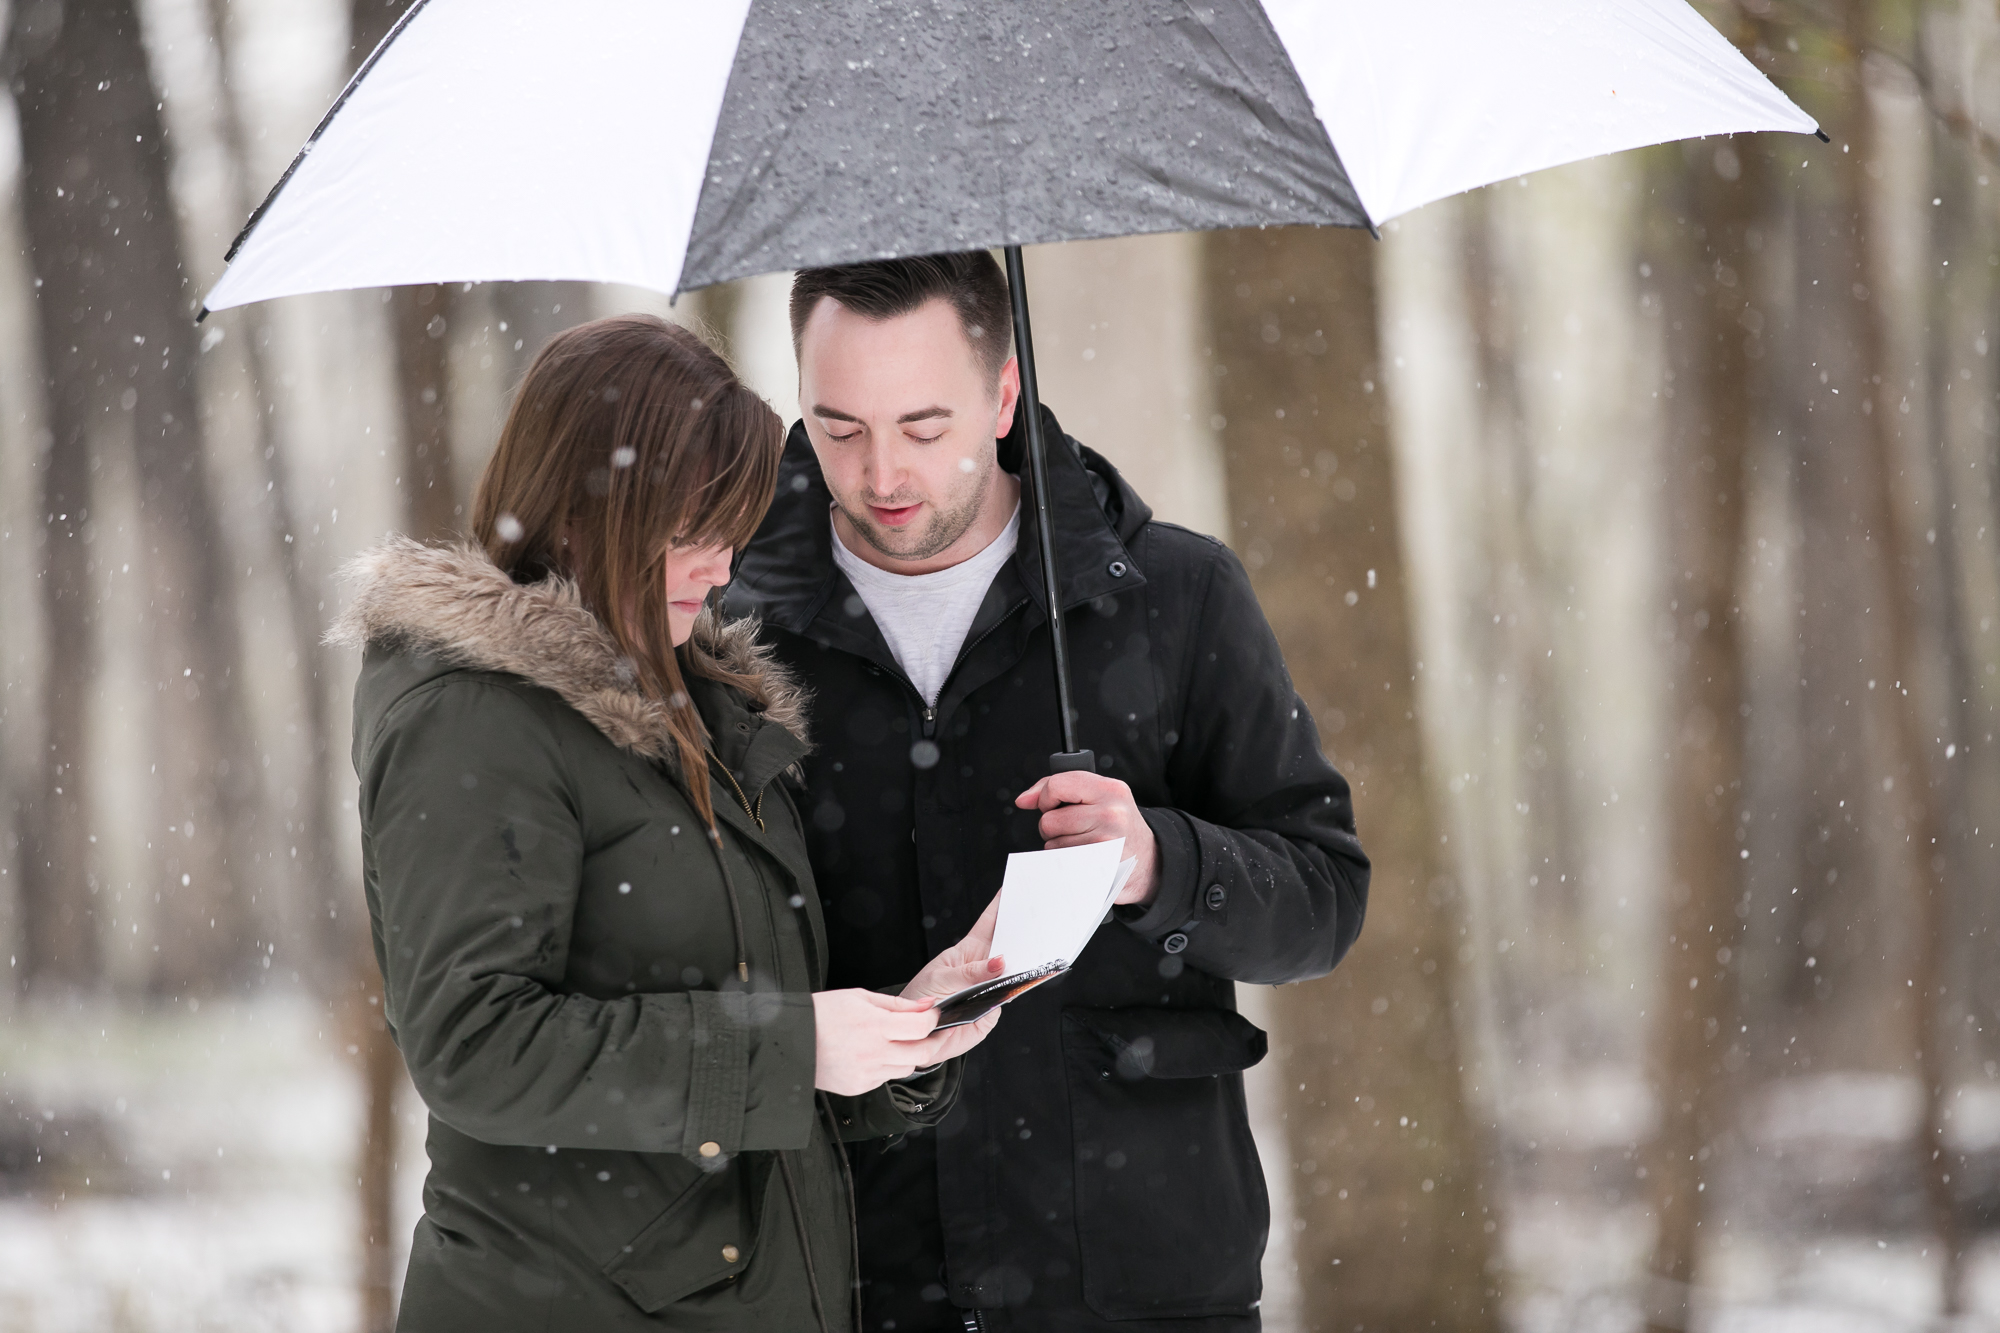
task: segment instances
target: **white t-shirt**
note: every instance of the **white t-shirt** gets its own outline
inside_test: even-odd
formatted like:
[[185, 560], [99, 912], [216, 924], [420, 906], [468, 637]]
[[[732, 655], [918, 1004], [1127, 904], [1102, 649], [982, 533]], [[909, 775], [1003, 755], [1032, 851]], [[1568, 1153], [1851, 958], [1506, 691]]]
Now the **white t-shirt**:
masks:
[[896, 659], [927, 705], [934, 706], [993, 578], [1013, 554], [1017, 544], [1020, 512], [1018, 503], [1004, 530], [982, 551], [947, 569], [920, 575], [900, 575], [881, 570], [849, 551], [834, 527], [833, 556], [874, 619]]

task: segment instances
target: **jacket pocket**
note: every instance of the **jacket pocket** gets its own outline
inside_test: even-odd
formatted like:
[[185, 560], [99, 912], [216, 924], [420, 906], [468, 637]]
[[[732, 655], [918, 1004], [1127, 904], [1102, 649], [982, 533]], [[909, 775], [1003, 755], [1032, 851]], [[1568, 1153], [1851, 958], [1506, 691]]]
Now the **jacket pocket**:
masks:
[[1265, 1034], [1238, 1014], [1224, 1010], [1070, 1008], [1063, 1013], [1062, 1038], [1070, 1093], [1081, 1275], [1085, 1301], [1100, 1317], [1126, 1319], [1244, 1313], [1257, 1303], [1261, 1295], [1260, 1262], [1269, 1222], [1268, 1196], [1247, 1119], [1240, 1072], [1260, 1061], [1268, 1048]]
[[751, 1263], [777, 1174], [769, 1154], [742, 1154], [728, 1168], [700, 1175], [603, 1267], [601, 1271], [649, 1315], [696, 1292], [740, 1277]]

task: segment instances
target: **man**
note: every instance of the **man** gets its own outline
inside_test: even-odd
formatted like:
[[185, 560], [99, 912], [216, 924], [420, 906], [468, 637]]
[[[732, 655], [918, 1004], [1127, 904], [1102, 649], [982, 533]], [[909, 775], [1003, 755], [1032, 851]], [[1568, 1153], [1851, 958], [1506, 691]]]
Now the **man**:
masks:
[[815, 753], [806, 761], [810, 856], [826, 908], [833, 985], [888, 986], [967, 932], [997, 891], [1008, 853], [1120, 838], [1138, 863], [1113, 912], [1068, 975], [1009, 1004], [994, 1036], [967, 1058], [959, 1107], [934, 1131], [854, 1152], [866, 1329], [923, 1330], [1254, 1330], [1269, 1209], [1244, 1107], [1241, 1072], [1264, 1055], [1265, 1036], [1235, 1013], [1232, 981], [1273, 984], [1327, 973], [1359, 933], [1368, 875], [1345, 782], [1327, 762], [1238, 561], [1217, 541], [1157, 520], [1110, 464], [1067, 437], [1045, 411], [1051, 510], [1072, 659], [1079, 743], [1096, 751], [1098, 771], [1048, 775], [1049, 754], [1061, 745], [1030, 475], [1025, 463], [1006, 280], [982, 251], [800, 272], [791, 299], [803, 418], [790, 432], [773, 510], [740, 561], [728, 609], [762, 616], [766, 641], [814, 690]]

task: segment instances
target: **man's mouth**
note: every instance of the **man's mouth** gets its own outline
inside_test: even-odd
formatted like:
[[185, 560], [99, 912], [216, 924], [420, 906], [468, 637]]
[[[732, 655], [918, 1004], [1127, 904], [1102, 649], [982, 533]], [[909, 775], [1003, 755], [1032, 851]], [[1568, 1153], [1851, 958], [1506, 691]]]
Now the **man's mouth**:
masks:
[[908, 524], [917, 514], [922, 504], [915, 504], [898, 507], [887, 507], [870, 504], [868, 507], [872, 516], [879, 522], [888, 527], [899, 528]]

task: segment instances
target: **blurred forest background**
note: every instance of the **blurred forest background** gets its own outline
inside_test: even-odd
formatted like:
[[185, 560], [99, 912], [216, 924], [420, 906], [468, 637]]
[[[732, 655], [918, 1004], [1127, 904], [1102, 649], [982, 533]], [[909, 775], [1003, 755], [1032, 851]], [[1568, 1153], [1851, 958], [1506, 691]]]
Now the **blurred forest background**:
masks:
[[[1376, 886], [1362, 943], [1331, 979], [1242, 996], [1274, 1038], [1251, 1092], [1275, 1206], [1264, 1312], [1272, 1330], [2000, 1329], [2000, 29], [1995, 0], [1738, 0], [1702, 10], [1825, 126], [1832, 142], [1762, 136], [1661, 146], [1489, 187], [1366, 234], [1294, 231], [1143, 238], [1029, 252], [1045, 395], [1071, 432], [1114, 458], [1165, 516], [1225, 537], [1245, 560], [1332, 756], [1353, 779]], [[709, 331], [788, 419], [797, 413], [781, 274], [684, 297], [556, 283], [302, 297], [191, 322], [230, 239], [404, 0], [14, 0], [7, 15], [0, 148], [0, 953], [0, 1330], [386, 1329], [423, 1170], [421, 1110], [383, 1033], [365, 944], [346, 719], [355, 662], [321, 646], [342, 559], [389, 531], [452, 532], [524, 364], [554, 330], [610, 311], [650, 308]]]

